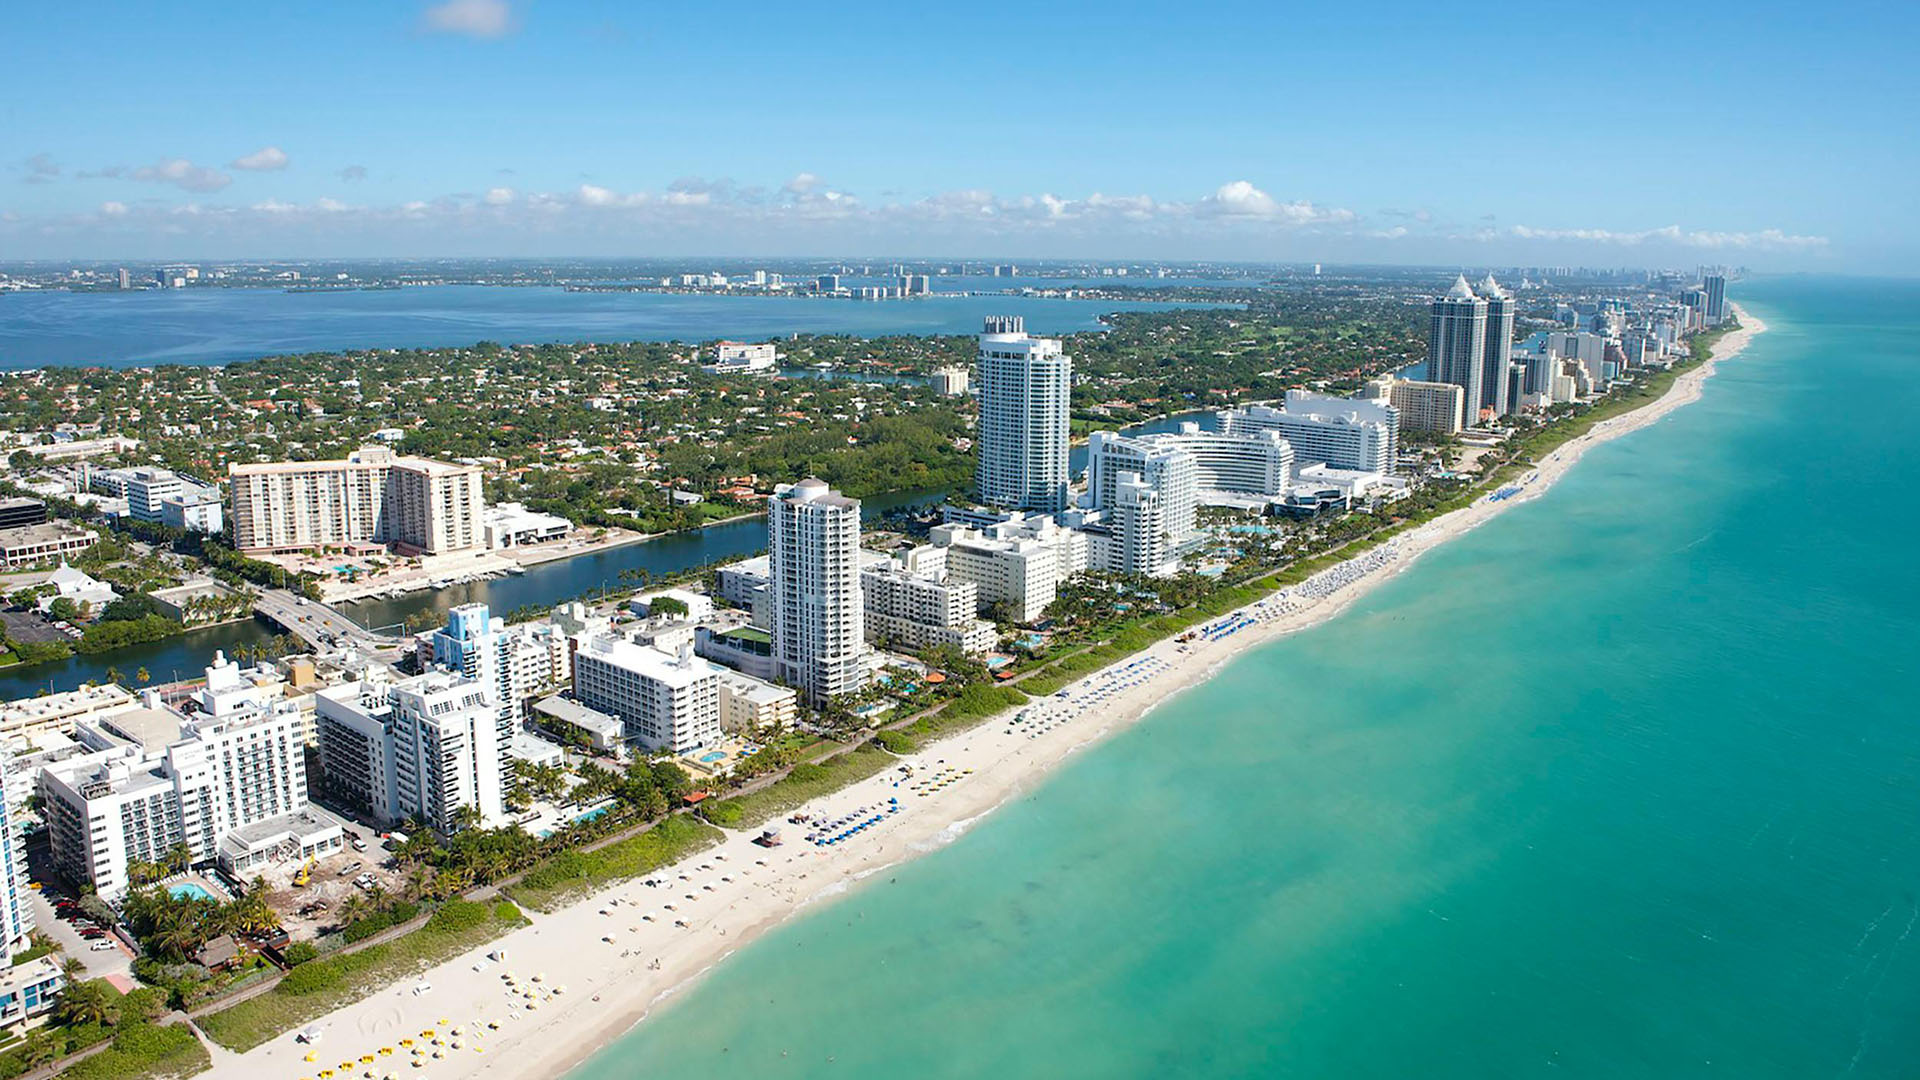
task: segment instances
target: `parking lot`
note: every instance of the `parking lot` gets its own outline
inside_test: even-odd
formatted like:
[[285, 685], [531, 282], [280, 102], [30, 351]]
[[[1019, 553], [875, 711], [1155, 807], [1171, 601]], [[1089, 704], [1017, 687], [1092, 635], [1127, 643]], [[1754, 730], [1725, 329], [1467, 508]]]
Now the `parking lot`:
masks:
[[132, 957], [118, 938], [109, 933], [99, 940], [112, 943], [110, 948], [97, 950], [91, 947], [97, 942], [82, 937], [75, 922], [58, 917], [53, 902], [38, 890], [27, 890], [37, 929], [55, 941], [66, 956], [78, 958], [86, 967], [86, 978], [92, 979], [111, 974], [127, 975], [130, 971]]

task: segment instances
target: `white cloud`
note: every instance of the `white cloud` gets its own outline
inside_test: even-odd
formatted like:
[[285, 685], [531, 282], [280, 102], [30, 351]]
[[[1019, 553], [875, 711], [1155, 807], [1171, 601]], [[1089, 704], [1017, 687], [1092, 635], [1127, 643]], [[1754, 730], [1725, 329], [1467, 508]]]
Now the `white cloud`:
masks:
[[1214, 193], [1200, 200], [1199, 208], [1202, 212], [1218, 216], [1251, 218], [1292, 225], [1306, 225], [1353, 222], [1358, 216], [1350, 210], [1321, 207], [1307, 201], [1280, 202], [1248, 181], [1238, 180], [1221, 185]]
[[286, 168], [290, 160], [287, 154], [276, 146], [266, 146], [252, 153], [243, 156], [230, 163], [231, 168], [247, 171], [274, 171]]
[[1517, 225], [1509, 229], [1509, 235], [1524, 240], [1568, 241], [1624, 246], [1666, 245], [1709, 250], [1737, 249], [1742, 250], [1806, 250], [1823, 248], [1829, 245], [1828, 237], [1790, 234], [1776, 228], [1747, 232], [1688, 231], [1674, 225], [1638, 231], [1620, 231], [1592, 228], [1546, 229]]
[[[1472, 225], [1422, 225], [1419, 211], [1385, 212], [1369, 221], [1349, 210], [1277, 197], [1245, 180], [1229, 182], [1191, 199], [1160, 199], [1144, 194], [1001, 194], [973, 187], [909, 197], [890, 193], [870, 203], [803, 174], [773, 188], [686, 176], [661, 189], [629, 190], [591, 182], [548, 192], [484, 185], [464, 193], [367, 205], [322, 198], [303, 204], [274, 199], [229, 205], [149, 199], [103, 204], [91, 212], [18, 216], [1, 235], [80, 235], [91, 225], [123, 237], [131, 229], [252, 247], [273, 236], [293, 248], [306, 229], [361, 243], [397, 245], [401, 234], [428, 243], [464, 240], [477, 249], [544, 235], [549, 249], [662, 237], [690, 249], [710, 242], [756, 246], [757, 250], [824, 250], [841, 245], [916, 245], [921, 250], [1106, 250], [1271, 251], [1291, 237], [1310, 238], [1316, 250], [1421, 251], [1420, 246], [1475, 241], [1516, 250], [1547, 243], [1586, 247], [1642, 245], [1645, 251], [1823, 252], [1828, 240], [1771, 229], [1748, 232], [1691, 231], [1675, 226], [1635, 231]], [[111, 175], [215, 192], [231, 183], [225, 174], [176, 158], [141, 170], [111, 170]]]
[[421, 27], [427, 32], [456, 34], [480, 38], [498, 38], [510, 33], [514, 29], [511, 9], [505, 0], [449, 0], [429, 8], [422, 14]]
[[1211, 195], [1201, 201], [1223, 215], [1268, 216], [1276, 211], [1277, 205], [1271, 197], [1248, 181], [1240, 180], [1223, 184]]
[[[129, 175], [135, 181], [169, 184], [191, 192], [211, 192], [226, 188], [231, 182], [231, 177], [219, 170], [194, 164], [186, 159], [175, 158], [162, 160], [154, 165], [135, 169]], [[119, 175], [119, 170], [108, 170], [108, 175]]]

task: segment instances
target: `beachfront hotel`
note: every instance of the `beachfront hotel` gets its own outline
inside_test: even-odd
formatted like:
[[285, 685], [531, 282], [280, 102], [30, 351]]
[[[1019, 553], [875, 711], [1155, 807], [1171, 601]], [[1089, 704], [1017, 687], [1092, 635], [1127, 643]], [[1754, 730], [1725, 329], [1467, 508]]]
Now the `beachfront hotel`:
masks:
[[1091, 539], [1085, 532], [1060, 525], [1051, 516], [1037, 513], [1016, 516], [974, 527], [957, 521], [933, 527], [929, 542], [944, 549], [948, 579], [975, 583], [980, 611], [1002, 607], [1009, 621], [1027, 624], [1039, 619], [1055, 598], [1059, 584], [1090, 566]]
[[684, 753], [716, 746], [721, 738], [721, 669], [695, 656], [690, 639], [681, 642], [674, 653], [607, 634], [592, 635], [581, 644], [574, 654], [573, 699], [582, 705], [622, 721], [627, 741], [651, 752]]
[[161, 863], [180, 846], [197, 862], [216, 861], [237, 877], [269, 862], [336, 852], [344, 840], [341, 822], [308, 805], [304, 719], [297, 704], [284, 698], [284, 684], [270, 668], [243, 669], [218, 653], [202, 688], [179, 707], [167, 705], [151, 690], [139, 708], [97, 715], [76, 725], [75, 738], [87, 751], [41, 767], [39, 780], [53, 864], [70, 878], [114, 899], [130, 887], [129, 862]]
[[1465, 390], [1456, 384], [1404, 379], [1389, 377], [1368, 383], [1367, 397], [1377, 401], [1384, 400], [1396, 410], [1402, 430], [1434, 433], [1445, 436], [1460, 433], [1466, 425]]
[[1084, 527], [1091, 535], [1091, 563], [1111, 572], [1167, 577], [1179, 570], [1181, 556], [1199, 539], [1195, 526], [1199, 486], [1197, 461], [1192, 454], [1175, 445], [1127, 437], [1111, 431], [1094, 432], [1089, 443], [1089, 494], [1093, 509], [1099, 512], [1099, 521]]
[[990, 316], [979, 339], [978, 366], [980, 414], [977, 444], [976, 486], [978, 499], [984, 504], [1005, 509], [1056, 512], [1068, 506], [1071, 363], [1058, 340], [1028, 336], [1019, 316]]
[[998, 638], [993, 624], [977, 618], [979, 588], [975, 583], [948, 577], [946, 570], [946, 549], [925, 545], [906, 553], [896, 563], [864, 569], [861, 578], [865, 610], [865, 635], [869, 640], [884, 641], [893, 647], [915, 650], [939, 646], [951, 646], [973, 655], [990, 650]]
[[830, 698], [859, 690], [867, 683], [868, 667], [860, 576], [860, 501], [845, 497], [815, 477], [796, 484], [779, 486], [768, 504], [770, 574], [767, 597], [771, 610], [774, 661], [779, 680], [800, 690], [816, 708]]
[[1388, 402], [1332, 397], [1297, 389], [1289, 390], [1282, 408], [1257, 405], [1221, 412], [1222, 430], [1231, 435], [1245, 435], [1268, 430], [1279, 433], [1292, 447], [1294, 473], [1310, 465], [1321, 464], [1345, 470], [1393, 475], [1396, 464], [1399, 420], [1397, 411]]
[[375, 670], [360, 678], [316, 692], [315, 707], [323, 785], [334, 799], [385, 827], [416, 818], [444, 835], [455, 831], [463, 808], [472, 807], [485, 827], [504, 822], [505, 753], [489, 686], [454, 672], [440, 671], [393, 681]]
[[364, 447], [343, 460], [234, 464], [229, 467], [232, 506], [231, 525], [237, 547], [250, 555], [289, 552], [327, 545], [386, 544], [407, 555], [435, 555], [475, 550], [485, 544], [481, 468], [397, 455], [385, 447]]
[[1205, 430], [1191, 421], [1181, 423], [1177, 432], [1141, 435], [1136, 438], [1151, 448], [1180, 450], [1194, 458], [1198, 503], [1236, 503], [1245, 498], [1266, 499], [1284, 493], [1294, 471], [1294, 454], [1291, 444], [1275, 430], [1258, 430], [1234, 434]]

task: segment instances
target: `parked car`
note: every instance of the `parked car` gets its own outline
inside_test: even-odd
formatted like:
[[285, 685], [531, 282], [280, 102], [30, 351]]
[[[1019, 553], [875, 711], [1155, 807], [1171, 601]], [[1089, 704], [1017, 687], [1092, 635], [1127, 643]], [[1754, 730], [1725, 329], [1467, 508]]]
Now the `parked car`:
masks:
[[118, 947], [113, 943], [109, 941], [98, 941], [89, 946], [90, 951], [105, 951], [114, 950]]

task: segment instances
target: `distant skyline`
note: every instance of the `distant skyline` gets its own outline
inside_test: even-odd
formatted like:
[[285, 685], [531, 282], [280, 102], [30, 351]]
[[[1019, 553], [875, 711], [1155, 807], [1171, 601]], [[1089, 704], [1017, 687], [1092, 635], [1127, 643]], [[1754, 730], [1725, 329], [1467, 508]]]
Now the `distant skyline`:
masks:
[[1314, 7], [1225, 2], [1170, 19], [1163, 6], [1120, 3], [865, 9], [798, 4], [648, 6], [527, 0], [349, 2], [302, 10], [246, 4], [34, 6], [12, 13], [0, 58], [0, 259], [488, 256], [782, 256], [880, 253], [953, 257], [1200, 259], [1449, 265], [1746, 265], [1761, 269], [1910, 273], [1920, 246], [1920, 202], [1911, 197], [1920, 82], [1906, 53], [1920, 19], [1908, 6], [1693, 3], [1457, 8], [1408, 2]]

